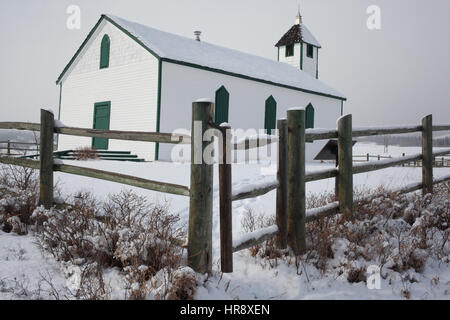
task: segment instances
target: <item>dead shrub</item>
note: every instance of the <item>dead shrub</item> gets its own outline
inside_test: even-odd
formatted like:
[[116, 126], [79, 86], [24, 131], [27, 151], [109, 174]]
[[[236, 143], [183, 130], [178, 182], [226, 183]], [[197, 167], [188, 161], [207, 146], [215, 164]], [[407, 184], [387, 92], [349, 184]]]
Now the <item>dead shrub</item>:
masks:
[[0, 226], [4, 232], [14, 232], [22, 235], [27, 233], [27, 227], [31, 222], [31, 216], [38, 204], [39, 194], [39, 182], [37, 170], [15, 166], [1, 166], [0, 171]]
[[168, 290], [167, 297], [168, 300], [193, 300], [194, 295], [197, 287], [198, 287], [198, 281], [197, 277], [195, 273], [192, 269], [188, 268], [181, 268], [172, 273], [172, 278], [171, 285]]
[[[284, 253], [278, 249], [277, 250], [275, 236], [270, 238], [261, 244], [256, 245], [248, 249], [252, 257], [256, 257], [265, 258], [269, 263], [272, 268], [278, 265], [278, 260]], [[247, 208], [245, 215], [241, 222], [242, 227], [245, 233], [249, 233], [265, 228], [275, 225], [275, 217], [267, 217], [263, 214], [255, 214], [251, 208]]]
[[111, 291], [111, 289], [104, 283], [103, 276], [102, 268], [96, 263], [90, 263], [85, 265], [81, 273], [79, 285], [78, 289], [73, 294], [76, 299], [89, 300], [102, 300], [107, 299]]
[[175, 270], [180, 266], [183, 249], [178, 246], [180, 240], [186, 236], [184, 230], [178, 226], [179, 218], [169, 213], [166, 206], [155, 204], [151, 204], [143, 197], [137, 195], [130, 191], [123, 191], [118, 194], [110, 196], [108, 200], [100, 205], [89, 193], [81, 193], [76, 196], [72, 205], [62, 210], [45, 210], [38, 208], [33, 216], [34, 219], [42, 221], [41, 231], [38, 235], [42, 247], [53, 255], [59, 261], [69, 261], [76, 265], [85, 264], [95, 265], [98, 270], [90, 269], [85, 273], [85, 278], [91, 278], [99, 284], [93, 292], [89, 287], [80, 289], [79, 297], [95, 297], [99, 294], [103, 295], [107, 292], [102, 284], [100, 269], [118, 267], [124, 275], [128, 285], [129, 298], [136, 299], [144, 299], [148, 293], [149, 288], [146, 282], [162, 269]]
[[353, 283], [366, 282], [367, 279], [366, 274], [365, 268], [361, 267], [360, 268], [350, 267], [347, 277], [348, 282]]
[[87, 147], [81, 147], [74, 150], [74, 154], [75, 160], [79, 160], [81, 161], [85, 160], [96, 159], [98, 158], [98, 154], [96, 149], [95, 148]]

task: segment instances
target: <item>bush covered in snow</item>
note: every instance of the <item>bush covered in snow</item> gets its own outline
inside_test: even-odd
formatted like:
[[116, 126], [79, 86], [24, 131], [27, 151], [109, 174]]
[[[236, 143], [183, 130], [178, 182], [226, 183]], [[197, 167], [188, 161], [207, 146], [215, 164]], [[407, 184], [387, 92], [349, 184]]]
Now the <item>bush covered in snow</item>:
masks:
[[22, 235], [27, 233], [27, 227], [31, 222], [30, 218], [38, 203], [39, 185], [38, 175], [36, 171], [31, 169], [19, 167], [7, 166], [2, 166], [0, 172], [0, 228], [6, 232], [13, 232]]
[[[273, 247], [273, 240], [268, 241], [271, 253], [267, 249], [267, 244], [250, 248], [249, 253], [259, 261], [262, 266], [277, 267], [282, 260], [288, 265], [296, 265], [298, 274], [302, 273], [302, 264], [306, 263], [321, 271], [324, 276], [344, 279], [350, 283], [367, 282], [367, 268], [374, 265], [380, 268], [382, 278], [391, 282], [399, 278], [404, 284], [401, 294], [404, 298], [409, 298], [408, 284], [418, 281], [417, 275], [423, 273], [429, 261], [449, 266], [450, 262], [449, 224], [450, 220], [450, 183], [436, 185], [434, 195], [429, 194], [424, 196], [418, 193], [404, 195], [385, 193], [380, 189], [373, 192], [373, 199], [356, 205], [354, 216], [350, 218], [340, 214], [307, 224], [307, 252], [299, 258]], [[243, 222], [243, 228], [252, 231], [248, 225], [260, 228], [267, 226], [263, 218], [250, 212]], [[333, 199], [333, 195], [321, 195], [308, 200], [310, 206], [322, 206]]]
[[185, 299], [192, 297], [198, 284], [198, 276], [190, 269], [182, 266], [184, 254], [182, 244], [186, 236], [184, 228], [179, 221], [179, 217], [170, 213], [166, 205], [150, 203], [147, 199], [130, 191], [125, 191], [111, 196], [104, 202], [98, 202], [91, 193], [81, 192], [71, 197], [69, 203], [64, 203], [47, 210], [38, 205], [39, 189], [38, 174], [33, 170], [16, 167], [1, 167], [0, 175], [0, 226], [3, 231], [24, 235], [31, 229], [43, 251], [49, 253], [61, 263], [71, 281], [75, 282], [70, 292], [73, 297], [79, 299], [104, 299], [111, 298], [113, 289], [105, 279], [105, 274], [115, 269], [124, 292], [123, 298], [138, 299], [153, 297], [164, 299]]
[[[89, 194], [79, 194], [75, 199], [74, 203], [63, 209], [44, 210], [40, 207], [34, 212], [33, 218], [40, 223], [38, 236], [40, 245], [47, 251], [52, 253], [57, 260], [83, 266], [80, 288], [77, 297], [82, 298], [97, 298], [107, 294], [102, 277], [102, 270], [108, 268], [119, 268], [127, 284], [130, 299], [142, 299], [146, 297], [150, 290], [148, 281], [162, 269], [172, 272], [180, 267], [183, 250], [179, 245], [181, 240], [185, 235], [183, 230], [177, 226], [180, 218], [169, 213], [166, 207], [149, 203], [145, 198], [128, 191], [124, 191], [119, 194], [113, 195], [104, 203], [100, 204]], [[96, 284], [96, 290], [92, 289], [92, 283]]]

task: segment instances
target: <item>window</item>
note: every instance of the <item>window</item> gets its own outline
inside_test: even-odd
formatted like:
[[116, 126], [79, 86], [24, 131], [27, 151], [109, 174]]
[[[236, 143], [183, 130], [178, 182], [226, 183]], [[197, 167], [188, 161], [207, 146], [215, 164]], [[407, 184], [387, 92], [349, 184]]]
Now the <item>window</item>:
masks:
[[310, 102], [306, 108], [306, 122], [306, 129], [313, 128], [314, 128], [314, 113], [315, 113], [313, 105]]
[[307, 47], [307, 57], [312, 58], [314, 57], [314, 47], [312, 45], [308, 44]]
[[100, 69], [107, 68], [109, 67], [110, 49], [110, 40], [108, 35], [104, 35], [104, 36], [101, 43], [100, 62]]
[[285, 51], [285, 56], [287, 57], [294, 56], [294, 44], [289, 44], [291, 45], [287, 45]]
[[271, 130], [275, 129], [276, 127], [276, 111], [277, 105], [276, 100], [272, 97], [274, 96], [270, 96], [265, 102], [265, 123], [264, 127], [267, 133], [267, 134], [271, 134]]
[[215, 99], [215, 123], [217, 124], [221, 124], [225, 122], [228, 122], [229, 106], [229, 94], [225, 87], [221, 86], [216, 92]]

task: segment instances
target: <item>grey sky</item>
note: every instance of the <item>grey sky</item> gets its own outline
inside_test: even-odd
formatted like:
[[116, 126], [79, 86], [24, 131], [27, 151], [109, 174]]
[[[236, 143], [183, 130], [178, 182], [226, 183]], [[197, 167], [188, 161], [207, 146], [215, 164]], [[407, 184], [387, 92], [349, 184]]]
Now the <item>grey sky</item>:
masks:
[[[187, 1], [163, 0], [57, 0], [0, 0], [0, 89], [0, 121], [35, 121], [39, 119], [39, 108], [45, 107], [57, 111], [59, 91], [55, 83], [56, 79], [99, 18], [101, 13], [109, 13], [162, 30], [190, 37], [195, 29], [203, 30], [202, 40], [235, 49], [269, 58], [276, 59], [275, 43], [295, 22], [298, 0], [191, 0]], [[446, 0], [300, 0], [304, 22], [323, 45], [319, 57], [319, 71], [321, 80], [344, 93], [349, 98], [345, 105], [345, 112], [354, 114], [354, 125], [409, 124], [417, 123], [423, 115], [433, 113], [435, 122], [450, 123], [450, 18], [450, 1]], [[371, 31], [366, 28], [367, 7], [373, 4], [381, 7], [382, 27], [381, 31]], [[66, 29], [67, 7], [73, 4], [81, 7], [81, 30], [70, 30]]]

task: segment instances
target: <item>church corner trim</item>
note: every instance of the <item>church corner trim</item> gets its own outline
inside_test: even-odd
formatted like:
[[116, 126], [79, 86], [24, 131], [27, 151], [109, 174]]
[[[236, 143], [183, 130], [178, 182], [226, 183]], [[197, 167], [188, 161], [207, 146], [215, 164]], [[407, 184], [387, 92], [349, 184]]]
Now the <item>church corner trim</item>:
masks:
[[[157, 103], [156, 124], [156, 132], [160, 132], [160, 128], [161, 108], [161, 95], [162, 89], [161, 91], [162, 85], [162, 59], [158, 57], [158, 78], [157, 99]], [[159, 161], [159, 143], [155, 143], [155, 161]]]

